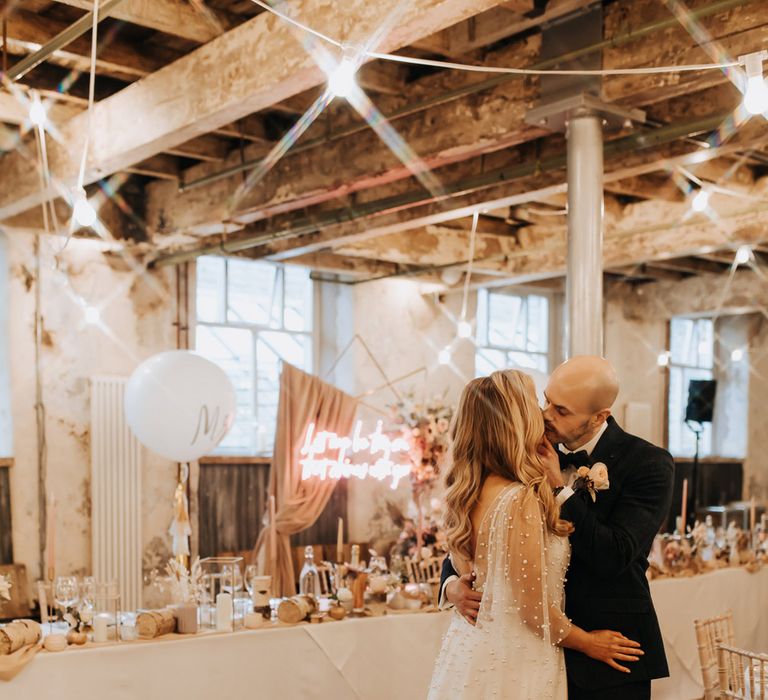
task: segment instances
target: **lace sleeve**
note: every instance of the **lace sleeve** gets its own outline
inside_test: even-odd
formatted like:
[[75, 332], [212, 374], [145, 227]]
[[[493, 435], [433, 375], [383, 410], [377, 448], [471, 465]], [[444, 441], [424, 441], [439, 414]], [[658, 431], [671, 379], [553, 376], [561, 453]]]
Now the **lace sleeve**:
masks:
[[495, 516], [489, 534], [489, 571], [488, 582], [493, 591], [490, 613], [492, 617], [500, 613], [514, 614], [523, 625], [539, 637], [553, 644], [558, 644], [571, 632], [571, 624], [561, 608], [561, 600], [555, 596], [556, 591], [550, 591], [547, 581], [547, 540], [541, 505], [533, 492], [527, 489], [519, 488], [508, 500]]

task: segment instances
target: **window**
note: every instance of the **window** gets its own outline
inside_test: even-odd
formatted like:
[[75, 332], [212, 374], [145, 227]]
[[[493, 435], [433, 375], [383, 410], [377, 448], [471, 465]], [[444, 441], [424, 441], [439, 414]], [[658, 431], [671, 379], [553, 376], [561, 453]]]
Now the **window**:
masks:
[[264, 262], [206, 256], [198, 259], [196, 299], [197, 311], [196, 350], [221, 366], [232, 380], [237, 396], [237, 417], [234, 425], [216, 452], [241, 455], [272, 454], [279, 390], [280, 361], [284, 360], [308, 372], [313, 371], [313, 286], [307, 269]]
[[[669, 397], [668, 409], [669, 449], [674, 456], [693, 456], [695, 452], [695, 435], [685, 422], [685, 414], [688, 401], [689, 382], [693, 379], [714, 379], [714, 327], [712, 319], [672, 318], [670, 326]], [[704, 423], [700, 444], [700, 456], [710, 455], [712, 451], [712, 424]]]
[[550, 301], [548, 297], [534, 294], [522, 295], [482, 289], [478, 292], [477, 330], [475, 376], [484, 376], [496, 370], [512, 367], [523, 369], [535, 369], [545, 373], [549, 373], [550, 332]]

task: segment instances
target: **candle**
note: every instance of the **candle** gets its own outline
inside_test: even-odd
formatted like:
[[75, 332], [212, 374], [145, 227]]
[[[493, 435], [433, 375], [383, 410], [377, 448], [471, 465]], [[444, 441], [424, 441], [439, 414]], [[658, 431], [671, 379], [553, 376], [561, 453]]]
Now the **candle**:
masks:
[[50, 494], [48, 502], [47, 513], [46, 563], [46, 574], [50, 582], [53, 582], [55, 575], [55, 541], [56, 519], [56, 503], [54, 495]]
[[339, 517], [338, 520], [338, 532], [337, 536], [336, 559], [336, 564], [342, 564], [344, 560], [343, 553], [343, 527], [344, 523], [343, 518]]
[[98, 643], [104, 643], [108, 641], [108, 624], [109, 616], [105, 614], [99, 614], [94, 617], [93, 622], [93, 642]]
[[42, 582], [38, 582], [38, 594], [40, 610], [40, 619], [41, 625], [46, 625], [48, 621], [48, 608], [47, 597], [45, 587], [45, 583], [41, 581]]
[[754, 496], [750, 500], [750, 534], [751, 542], [754, 549], [756, 546], [756, 502]]
[[681, 533], [684, 537], [686, 532], [687, 516], [688, 484], [688, 479], [684, 479], [682, 487], [682, 495], [681, 512], [682, 528]]
[[270, 533], [270, 540], [269, 544], [270, 548], [270, 567], [269, 572], [272, 576], [276, 576], [277, 543], [276, 518], [276, 509], [275, 496], [271, 495], [269, 498], [269, 511]]
[[220, 631], [232, 631], [233, 609], [232, 596], [228, 593], [219, 593], [216, 597], [216, 628]]
[[359, 545], [355, 544], [351, 548], [351, 560], [350, 562], [351, 566], [355, 567], [359, 566], [360, 562], [360, 549]]

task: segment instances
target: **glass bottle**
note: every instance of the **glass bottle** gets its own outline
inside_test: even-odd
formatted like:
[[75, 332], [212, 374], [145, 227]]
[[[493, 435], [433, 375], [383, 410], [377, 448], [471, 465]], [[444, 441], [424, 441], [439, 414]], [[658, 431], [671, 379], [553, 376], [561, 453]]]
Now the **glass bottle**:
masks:
[[316, 566], [314, 562], [314, 553], [312, 545], [305, 548], [305, 561], [300, 574], [299, 590], [301, 594], [313, 595], [318, 598], [321, 594], [319, 574]]

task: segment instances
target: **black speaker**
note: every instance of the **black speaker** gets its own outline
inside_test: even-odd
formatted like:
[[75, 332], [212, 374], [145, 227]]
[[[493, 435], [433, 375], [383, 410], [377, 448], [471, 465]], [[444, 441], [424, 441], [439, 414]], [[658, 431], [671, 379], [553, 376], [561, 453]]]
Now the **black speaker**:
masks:
[[717, 382], [714, 380], [690, 380], [689, 389], [688, 400], [685, 417], [685, 421], [692, 421], [701, 423], [712, 422]]

